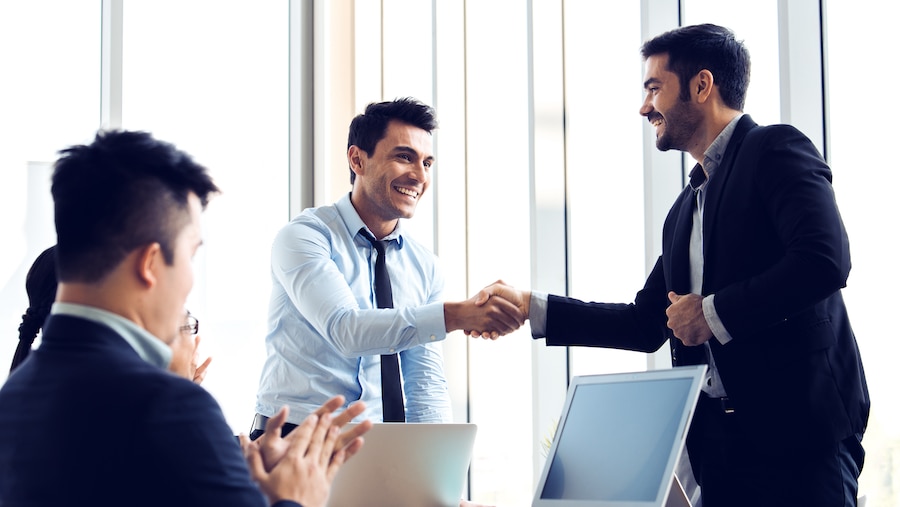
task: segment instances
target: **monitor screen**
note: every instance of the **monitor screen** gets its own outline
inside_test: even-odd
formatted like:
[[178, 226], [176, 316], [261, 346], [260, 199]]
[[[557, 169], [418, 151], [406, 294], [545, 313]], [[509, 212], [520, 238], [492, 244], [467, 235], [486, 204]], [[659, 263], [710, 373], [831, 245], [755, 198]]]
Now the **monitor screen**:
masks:
[[640, 381], [585, 383], [576, 385], [568, 403], [568, 411], [560, 422], [555, 449], [540, 496], [541, 499], [618, 501], [623, 502], [651, 502], [658, 498], [672, 453], [680, 450], [683, 436], [677, 433], [696, 399], [696, 390], [691, 387], [697, 380], [687, 377]]

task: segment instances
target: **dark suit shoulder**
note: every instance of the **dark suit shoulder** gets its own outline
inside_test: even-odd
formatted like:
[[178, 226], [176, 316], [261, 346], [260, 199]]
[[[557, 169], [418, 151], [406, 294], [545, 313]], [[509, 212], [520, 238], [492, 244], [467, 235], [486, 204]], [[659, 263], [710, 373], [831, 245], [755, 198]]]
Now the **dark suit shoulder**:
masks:
[[0, 503], [36, 505], [119, 505], [127, 497], [129, 505], [266, 505], [265, 499], [252, 481], [235, 439], [216, 401], [204, 388], [141, 359], [120, 336], [106, 326], [75, 318], [57, 319], [46, 340], [0, 390], [0, 478]]
[[739, 137], [737, 129], [730, 144], [735, 146], [740, 152], [737, 162], [739, 163], [754, 155], [765, 157], [805, 154], [824, 163], [823, 157], [809, 138], [801, 131], [792, 125], [784, 124], [767, 125], [763, 126], [752, 123], [743, 132]]

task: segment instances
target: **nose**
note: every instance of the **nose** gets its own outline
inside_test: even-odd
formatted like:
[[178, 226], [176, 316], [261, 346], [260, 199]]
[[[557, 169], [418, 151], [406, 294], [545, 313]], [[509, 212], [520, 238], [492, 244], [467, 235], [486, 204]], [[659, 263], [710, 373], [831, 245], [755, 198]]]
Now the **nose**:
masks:
[[419, 162], [421, 163], [413, 164], [411, 172], [411, 177], [417, 181], [426, 181], [428, 172], [424, 162]]
[[639, 110], [639, 115], [646, 117], [650, 115], [653, 110], [653, 106], [651, 105], [650, 94], [648, 93], [645, 97], [645, 99], [641, 106]]

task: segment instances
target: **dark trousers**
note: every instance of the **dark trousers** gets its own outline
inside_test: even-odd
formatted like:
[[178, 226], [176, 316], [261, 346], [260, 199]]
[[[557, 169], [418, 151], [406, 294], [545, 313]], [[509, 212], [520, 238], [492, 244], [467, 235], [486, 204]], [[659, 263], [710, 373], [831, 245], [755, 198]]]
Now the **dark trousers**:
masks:
[[813, 506], [818, 507], [855, 507], [857, 503], [858, 478], [863, 465], [864, 453], [861, 443], [861, 435], [852, 436], [842, 441], [830, 443], [811, 450], [786, 450], [776, 444], [768, 445], [747, 437], [738, 424], [740, 412], [726, 413], [719, 402], [701, 395], [688, 438], [688, 451], [695, 478], [700, 486], [703, 507]]

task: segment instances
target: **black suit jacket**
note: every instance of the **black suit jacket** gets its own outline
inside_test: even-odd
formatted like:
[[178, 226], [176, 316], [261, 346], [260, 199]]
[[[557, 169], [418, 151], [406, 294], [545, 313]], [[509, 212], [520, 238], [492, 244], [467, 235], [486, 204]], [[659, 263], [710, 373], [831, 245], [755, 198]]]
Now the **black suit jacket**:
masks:
[[[859, 352], [840, 291], [845, 285], [850, 269], [849, 243], [832, 191], [830, 169], [808, 138], [790, 125], [759, 126], [747, 115], [739, 120], [721, 162], [707, 185], [703, 227], [704, 262], [703, 295], [715, 294], [715, 309], [733, 340], [723, 346], [715, 337], [709, 343], [724, 385], [749, 435], [787, 445], [839, 440], [865, 430], [870, 402]], [[704, 347], [685, 347], [666, 326], [667, 293], [671, 290], [679, 294], [690, 293], [689, 241], [695, 197], [690, 185], [683, 190], [667, 216], [663, 230], [662, 253], [633, 304], [588, 303], [550, 295], [547, 316], [547, 344], [600, 346], [651, 352], [669, 340], [674, 366], [706, 363]]]
[[108, 506], [265, 506], [266, 500], [251, 479], [240, 450], [216, 402], [203, 388], [143, 361], [121, 336], [104, 325], [80, 318], [54, 315], [47, 319], [41, 345], [8, 379], [0, 391], [0, 503], [3, 507], [75, 505]]

